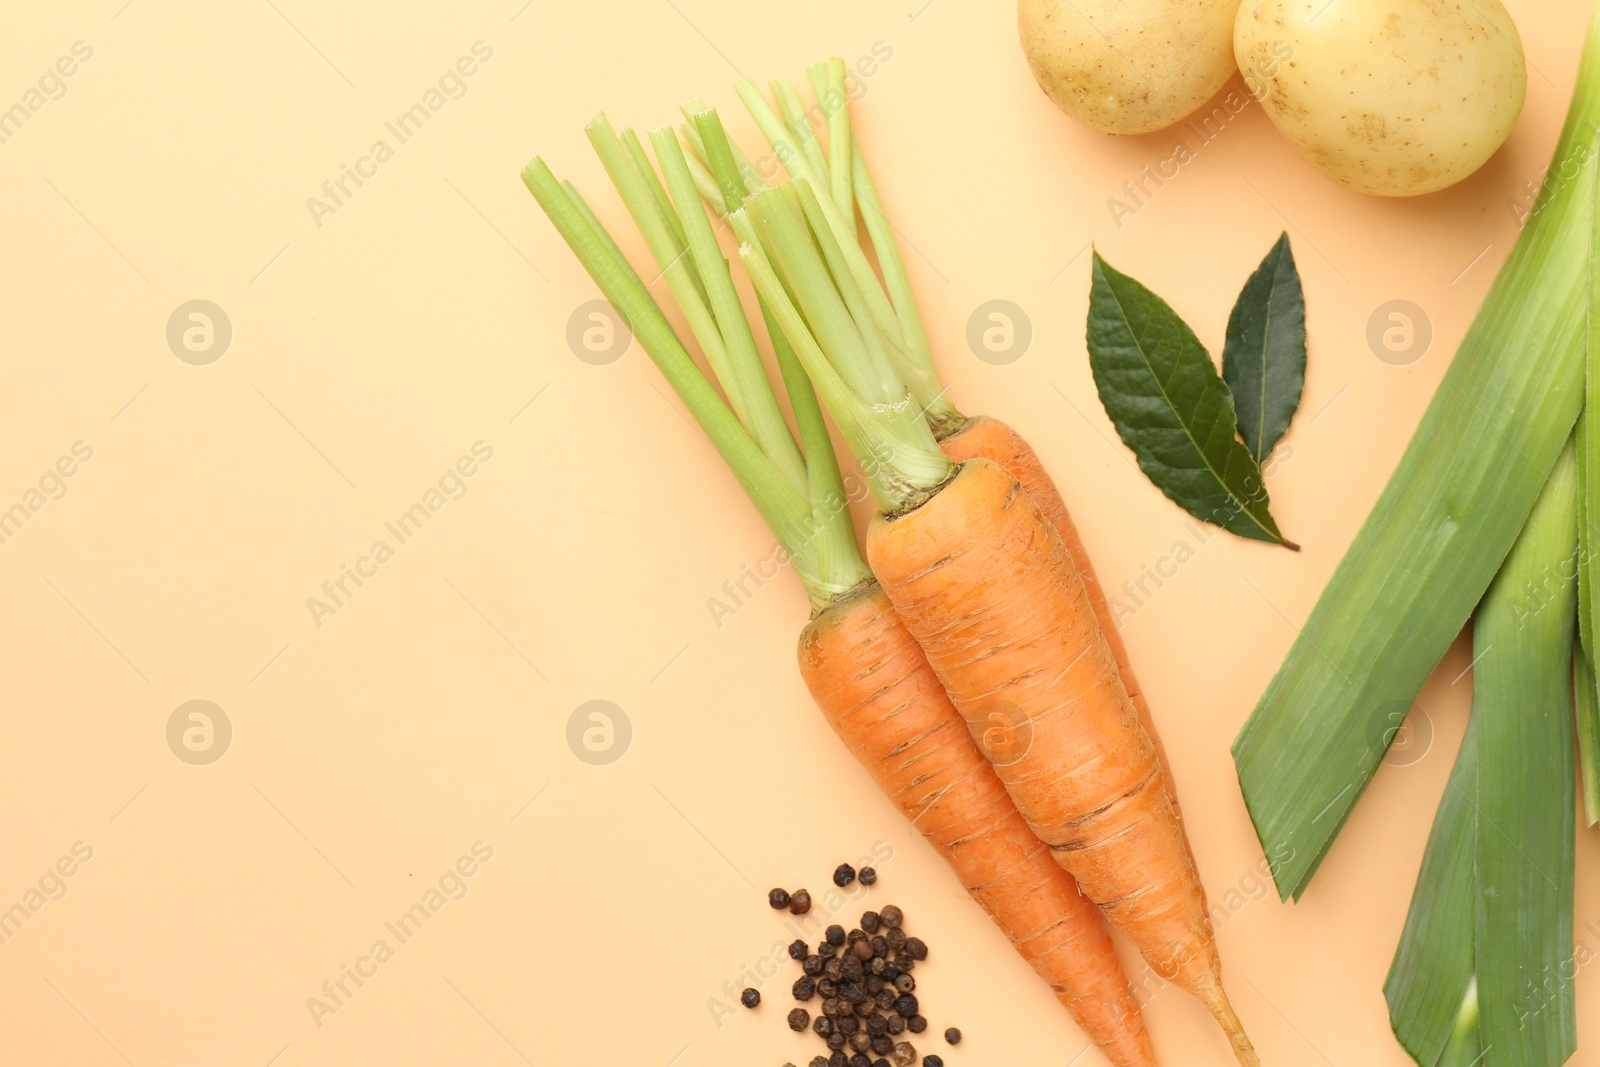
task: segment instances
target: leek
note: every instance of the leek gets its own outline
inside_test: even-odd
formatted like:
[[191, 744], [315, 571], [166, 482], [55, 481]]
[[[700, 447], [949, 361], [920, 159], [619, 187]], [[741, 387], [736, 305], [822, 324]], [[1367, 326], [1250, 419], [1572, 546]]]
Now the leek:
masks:
[[1498, 572], [1573, 427], [1584, 401], [1591, 197], [1595, 182], [1594, 135], [1600, 116], [1600, 15], [1599, 8], [1591, 20], [1573, 98], [1546, 182], [1525, 227], [1470, 328], [1399, 465], [1232, 748], [1241, 789], [1282, 898], [1300, 897], [1375, 771], [1393, 735], [1387, 709], [1410, 703]]

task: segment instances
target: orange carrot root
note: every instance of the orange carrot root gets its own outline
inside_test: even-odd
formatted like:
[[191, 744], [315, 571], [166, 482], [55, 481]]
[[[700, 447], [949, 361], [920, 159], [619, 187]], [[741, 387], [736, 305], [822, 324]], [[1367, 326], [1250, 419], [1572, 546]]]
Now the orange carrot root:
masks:
[[940, 440], [941, 449], [956, 463], [983, 457], [996, 463], [1017, 479], [1063, 540], [1082, 581], [1106, 643], [1115, 660], [1122, 682], [1156, 751], [1173, 805], [1181, 817], [1181, 807], [1166, 750], [1154, 723], [1147, 700], [1137, 680], [1117, 623], [1083, 542], [1057, 486], [1028, 442], [1011, 426], [990, 416], [973, 416]]
[[1025, 823], [916, 644], [875, 582], [837, 600], [805, 628], [798, 649], [805, 684], [837, 733], [882, 789], [953, 868], [963, 885], [1049, 985], [1085, 1032], [1117, 1067], [1150, 1067], [1156, 1062], [1140, 1009], [1120, 966], [1101, 915]]
[[1039, 507], [1004, 469], [987, 459], [973, 459], [932, 498], [903, 516], [874, 518], [867, 537], [867, 557], [903, 622], [918, 641], [1030, 827], [1157, 972], [1199, 997], [1220, 986], [1220, 965], [1200, 883], [1153, 747], [1124, 688], [1071, 555]]

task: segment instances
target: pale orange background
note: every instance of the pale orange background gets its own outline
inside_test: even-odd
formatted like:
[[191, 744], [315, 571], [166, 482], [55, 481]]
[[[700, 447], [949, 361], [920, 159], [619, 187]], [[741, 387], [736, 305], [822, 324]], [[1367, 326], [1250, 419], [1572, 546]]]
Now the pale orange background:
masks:
[[[84, 5], [11, 5], [0, 44], [0, 106], [9, 106], [80, 39], [94, 54], [0, 152], [0, 291], [6, 354], [0, 401], [0, 506], [10, 506], [80, 439], [94, 455], [0, 552], [0, 674], [6, 689], [0, 763], [0, 908], [11, 905], [80, 840], [94, 855], [0, 952], [0, 1062], [29, 1065], [630, 1063], [649, 1067], [805, 1063], [817, 1046], [786, 1031], [788, 961], [760, 1010], [714, 1021], [708, 1002], [787, 937], [762, 898], [770, 885], [823, 887], [837, 861], [892, 849], [872, 904], [899, 903], [934, 950], [918, 977], [928, 1017], [968, 1033], [950, 1064], [1100, 1064], [1070, 1019], [851, 760], [809, 704], [792, 661], [806, 600], [785, 574], [717, 628], [705, 603], [773, 541], [638, 348], [608, 367], [582, 363], [566, 347], [568, 315], [597, 294], [516, 177], [534, 151], [577, 182], [609, 223], [624, 217], [581, 133], [595, 110], [644, 129], [672, 120], [678, 100], [702, 95], [752, 144], [730, 86], [737, 75], [803, 77], [806, 61], [892, 49], [855, 111], [958, 405], [1003, 416], [1025, 432], [1057, 474], [1106, 585], [1116, 588], [1187, 540], [1197, 553], [1124, 630], [1173, 759], [1205, 883], [1231, 913], [1219, 936], [1234, 999], [1268, 1065], [1403, 1064], [1380, 990], [1469, 701], [1462, 641], [1422, 693], [1409, 765], [1383, 767], [1302, 903], [1285, 907], [1266, 888], [1227, 748], [1380, 489], [1518, 229], [1507, 203], [1542, 173], [1573, 82], [1586, 5], [1514, 0], [1530, 66], [1527, 108], [1503, 151], [1461, 187], [1415, 202], [1367, 199], [1329, 183], [1298, 160], [1253, 104], [1202, 148], [1192, 129], [1111, 140], [1058, 115], [1030, 80], [1006, 3], [824, 1], [769, 9], [718, 0], [421, 5], [98, 0]], [[1090, 244], [1168, 297], [1215, 351], [1241, 281], [1286, 227], [1304, 277], [1311, 342], [1306, 394], [1271, 483], [1274, 512], [1302, 554], [1217, 535], [1199, 545], [1184, 516], [1136, 472], [1097, 403], [1082, 345]], [[494, 457], [345, 607], [316, 626], [306, 603], [480, 440]], [[494, 52], [450, 103], [319, 228], [305, 204], [480, 39]], [[306, 1005], [479, 840], [494, 858], [320, 1028]], [[1193, 1001], [1162, 989], [1147, 1014], [1165, 1063], [1224, 1065], [1227, 1047]], [[1007, 367], [979, 362], [963, 340], [973, 308], [998, 297], [1024, 307], [1036, 333], [1029, 353]], [[204, 367], [178, 361], [163, 336], [174, 307], [198, 297], [224, 307], [235, 333], [225, 357]], [[1378, 360], [1364, 338], [1373, 309], [1394, 298], [1419, 304], [1436, 333], [1426, 358], [1402, 368]], [[599, 697], [624, 708], [635, 735], [620, 762], [591, 767], [568, 750], [565, 724], [578, 704]], [[167, 748], [167, 718], [191, 698], [222, 706], [235, 733], [221, 761], [192, 767]], [[1106, 201], [1184, 140], [1196, 155], [1139, 213], [1115, 225]], [[1579, 938], [1600, 951], [1599, 863], [1594, 835], [1582, 833], [1578, 880]], [[1581, 1064], [1600, 1064], [1600, 984], [1580, 973]]]

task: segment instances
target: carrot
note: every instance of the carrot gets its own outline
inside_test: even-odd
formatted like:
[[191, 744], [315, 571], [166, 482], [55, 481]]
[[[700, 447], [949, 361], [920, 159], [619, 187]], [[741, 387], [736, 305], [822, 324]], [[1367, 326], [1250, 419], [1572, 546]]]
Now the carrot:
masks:
[[[524, 181], [611, 302], [617, 307], [774, 531], [816, 611], [800, 642], [801, 672], [816, 701], [856, 757], [952, 866], [968, 890], [1114, 1064], [1141, 1067], [1155, 1064], [1140, 1009], [1121, 969], [1100, 913], [1029, 828], [969, 733], [916, 642], [901, 624], [859, 554], [835, 456], [816, 396], [783, 332], [766, 322], [805, 450], [797, 470], [791, 470], [793, 440], [785, 425], [759, 422], [763, 411], [775, 410], [773, 388], [732, 316], [743, 316], [728, 296], [727, 264], [714, 252], [704, 214], [685, 205], [695, 195], [675, 142], [652, 135], [677, 209], [670, 220], [647, 191], [649, 179], [601, 118], [589, 133], [681, 302], [705, 298], [719, 310], [695, 309], [702, 348], [721, 351], [719, 378], [730, 399], [724, 404], [701, 373], [638, 276], [572, 186], [558, 183], [537, 157], [524, 170]], [[675, 220], [695, 254], [677, 253], [670, 229]], [[714, 139], [723, 136], [713, 116], [702, 125]]]
[[[1226, 995], [1202, 887], [1151, 742], [1125, 690], [1066, 544], [1018, 481], [989, 459], [974, 459], [957, 468], [941, 450], [893, 361], [905, 339], [881, 324], [863, 291], [831, 212], [812, 181], [799, 179], [752, 194], [727, 220], [741, 240], [740, 259], [866, 473], [879, 510], [867, 533], [867, 557], [873, 572], [992, 762], [1023, 818], [1114, 924], [1126, 933], [1156, 972], [1197, 996], [1223, 1027], [1242, 1065], [1259, 1062]], [[758, 114], [765, 104], [747, 83], [739, 89]]]
[[1101, 914], [1023, 821], [998, 777], [974, 743], [918, 645], [901, 622], [880, 587], [874, 581], [833, 603], [806, 626], [799, 643], [800, 670], [812, 696], [842, 740], [882, 789], [950, 865], [965, 888], [1051, 988], [1088, 1035], [1116, 1067], [1153, 1064], [1155, 1060], [1139, 1008], [1119, 964]]
[[1227, 1033], [1242, 1064], [1259, 1063], [1226, 995], [1204, 895], [1149, 737], [1140, 726], [1070, 554], [1037, 503], [998, 465], [982, 458], [969, 461], [926, 501], [902, 514], [874, 517], [867, 536], [867, 561], [974, 733], [1000, 734], [1005, 742], [995, 768], [1029, 825], [1116, 926], [1128, 936], [1156, 972], [1201, 999]]
[[1019, 433], [1003, 421], [987, 416], [964, 417], [956, 428], [942, 434], [936, 425], [935, 433], [943, 452], [957, 463], [980, 457], [996, 462], [1020, 483], [1064, 542], [1087, 593], [1102, 635], [1115, 661], [1121, 680], [1156, 753], [1169, 796], [1181, 820], [1181, 807], [1165, 746], [1153, 721], [1149, 703], [1139, 685], [1115, 619], [1084, 544], [1058, 488], [1033, 449]]

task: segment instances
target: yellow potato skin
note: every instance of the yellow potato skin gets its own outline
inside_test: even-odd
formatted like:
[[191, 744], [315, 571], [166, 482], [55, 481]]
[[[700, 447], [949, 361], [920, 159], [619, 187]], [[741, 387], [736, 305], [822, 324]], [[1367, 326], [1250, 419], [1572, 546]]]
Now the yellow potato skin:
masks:
[[1239, 69], [1276, 127], [1308, 162], [1327, 176], [1364, 193], [1389, 196], [1421, 195], [1453, 185], [1478, 169], [1504, 141], [1523, 106], [1527, 74], [1518, 30], [1498, 0], [1244, 0], [1237, 12], [1233, 41]]
[[1037, 82], [1059, 109], [1102, 132], [1134, 134], [1159, 130], [1183, 119], [1216, 93], [1235, 71], [1232, 42], [1236, 0], [1018, 0], [1018, 22], [1024, 53]]

